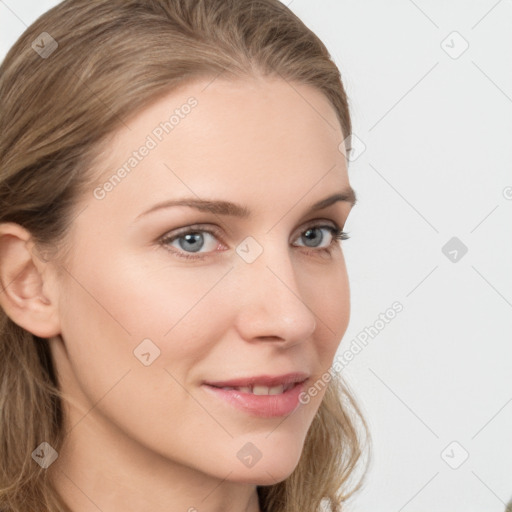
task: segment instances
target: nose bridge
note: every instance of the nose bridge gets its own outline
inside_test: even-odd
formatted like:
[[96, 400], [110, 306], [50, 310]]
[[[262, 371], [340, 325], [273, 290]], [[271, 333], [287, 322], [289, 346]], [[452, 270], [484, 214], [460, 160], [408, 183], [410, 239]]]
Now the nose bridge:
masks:
[[[314, 314], [306, 303], [293, 263], [288, 243], [280, 244], [275, 237], [267, 236], [264, 243], [260, 244], [252, 240], [246, 240], [247, 246], [242, 242], [236, 250], [245, 249], [237, 266], [240, 297], [239, 301], [238, 328], [242, 336], [247, 339], [262, 337], [276, 339], [290, 343], [296, 343], [306, 339], [312, 335], [316, 327], [316, 319]], [[250, 255], [245, 260], [244, 255]]]

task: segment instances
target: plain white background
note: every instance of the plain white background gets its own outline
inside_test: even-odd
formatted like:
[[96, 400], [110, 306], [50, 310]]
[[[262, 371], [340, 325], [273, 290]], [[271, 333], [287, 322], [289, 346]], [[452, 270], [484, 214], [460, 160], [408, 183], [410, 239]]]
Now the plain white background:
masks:
[[[350, 102], [357, 143], [348, 173], [359, 199], [345, 226], [352, 238], [343, 244], [351, 283], [352, 319], [337, 356], [342, 359], [356, 337], [368, 336], [367, 341], [342, 370], [357, 395], [369, 423], [373, 440], [373, 459], [364, 490], [349, 503], [353, 512], [502, 512], [512, 493], [512, 274], [509, 267], [512, 260], [512, 66], [512, 2], [508, 0], [435, 1], [415, 0], [283, 0], [325, 43], [341, 71]], [[26, 27], [56, 1], [0, 0], [0, 59]], [[398, 300], [405, 309], [384, 325], [377, 320]]]

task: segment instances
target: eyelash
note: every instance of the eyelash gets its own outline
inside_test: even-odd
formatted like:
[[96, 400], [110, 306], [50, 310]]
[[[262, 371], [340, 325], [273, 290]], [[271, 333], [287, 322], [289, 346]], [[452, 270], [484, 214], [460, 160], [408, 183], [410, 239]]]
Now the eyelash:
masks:
[[[210, 228], [205, 228], [199, 225], [200, 226], [188, 226], [185, 231], [178, 232], [171, 235], [169, 234], [165, 235], [160, 239], [160, 243], [164, 248], [180, 258], [191, 260], [201, 260], [210, 255], [210, 253], [198, 253], [198, 255], [194, 255], [191, 253], [183, 252], [174, 248], [171, 248], [170, 243], [188, 234], [204, 233], [208, 233], [216, 238], [220, 239], [218, 230]], [[333, 238], [331, 243], [328, 247], [324, 247], [317, 249], [313, 248], [305, 252], [307, 253], [318, 253], [320, 252], [331, 253], [335, 245], [337, 240], [347, 240], [351, 237], [336, 224], [332, 225], [317, 224], [306, 227], [302, 234], [311, 229], [327, 229], [330, 231]], [[306, 246], [299, 246], [304, 248]]]

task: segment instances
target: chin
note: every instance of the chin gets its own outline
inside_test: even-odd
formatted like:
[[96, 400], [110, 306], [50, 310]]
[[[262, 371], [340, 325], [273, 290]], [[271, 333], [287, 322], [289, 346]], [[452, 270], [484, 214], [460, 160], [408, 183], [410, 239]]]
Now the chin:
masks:
[[276, 443], [269, 442], [273, 434], [265, 442], [258, 445], [260, 449], [257, 452], [255, 446], [248, 441], [237, 454], [240, 463], [237, 463], [229, 477], [230, 480], [234, 481], [259, 485], [272, 485], [287, 479], [296, 468], [299, 462], [303, 448], [302, 444], [292, 444], [284, 442]]
[[250, 484], [260, 486], [267, 486], [274, 485], [287, 479], [296, 468], [296, 464], [287, 465], [285, 464], [267, 464], [269, 465], [247, 469], [242, 469], [230, 473], [229, 480], [233, 482]]

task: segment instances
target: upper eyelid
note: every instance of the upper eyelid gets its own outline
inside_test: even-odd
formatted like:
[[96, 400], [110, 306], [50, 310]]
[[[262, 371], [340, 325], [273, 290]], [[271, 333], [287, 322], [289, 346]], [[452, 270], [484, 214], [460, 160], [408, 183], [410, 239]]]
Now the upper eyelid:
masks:
[[[181, 228], [177, 228], [159, 237], [159, 240], [164, 241], [171, 239], [174, 239], [194, 231], [204, 231], [213, 233], [216, 237], [220, 235], [221, 229], [217, 226], [205, 223], [189, 224]], [[339, 223], [332, 219], [323, 218], [319, 219], [311, 219], [310, 221], [306, 221], [299, 229], [303, 231], [310, 227], [319, 226], [323, 223], [328, 222], [332, 223], [334, 228], [341, 230], [342, 228]]]

